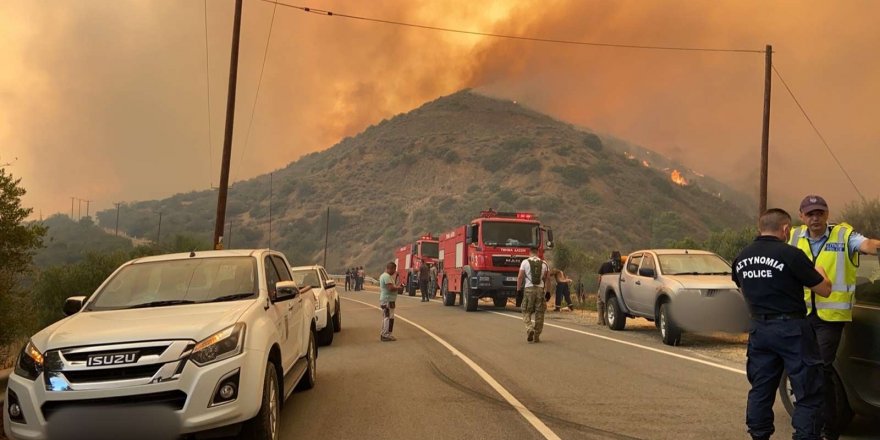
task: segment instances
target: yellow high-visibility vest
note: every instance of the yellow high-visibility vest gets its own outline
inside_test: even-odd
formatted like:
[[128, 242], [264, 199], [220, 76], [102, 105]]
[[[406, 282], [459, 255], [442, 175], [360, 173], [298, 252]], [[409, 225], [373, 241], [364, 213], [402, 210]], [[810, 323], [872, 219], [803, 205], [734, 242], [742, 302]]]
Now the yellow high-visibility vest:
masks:
[[[859, 260], [858, 252], [853, 253], [849, 246], [849, 239], [853, 229], [849, 224], [843, 223], [833, 226], [826, 242], [822, 247], [815, 261], [807, 237], [809, 233], [806, 225], [791, 229], [789, 244], [797, 247], [803, 251], [812, 262], [824, 268], [832, 284], [832, 291], [828, 298], [815, 295], [815, 302], [818, 316], [824, 321], [841, 322], [852, 322], [852, 312]], [[808, 313], [812, 312], [812, 291], [808, 288], [804, 288], [804, 297]]]

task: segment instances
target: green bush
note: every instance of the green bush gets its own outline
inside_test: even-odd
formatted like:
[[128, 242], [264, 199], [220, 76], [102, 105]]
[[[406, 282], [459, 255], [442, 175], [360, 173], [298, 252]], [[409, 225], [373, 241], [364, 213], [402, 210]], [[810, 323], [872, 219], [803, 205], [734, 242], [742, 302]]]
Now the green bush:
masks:
[[587, 133], [584, 137], [583, 142], [585, 146], [597, 152], [603, 150], [603, 144], [600, 138], [596, 135], [592, 133]]
[[565, 185], [573, 187], [578, 187], [583, 185], [589, 181], [589, 175], [587, 169], [578, 165], [568, 165], [561, 167], [554, 167], [554, 170], [562, 177], [562, 181]]
[[527, 174], [539, 172], [542, 170], [543, 166], [542, 162], [540, 160], [528, 159], [518, 161], [513, 167], [513, 171], [519, 174]]

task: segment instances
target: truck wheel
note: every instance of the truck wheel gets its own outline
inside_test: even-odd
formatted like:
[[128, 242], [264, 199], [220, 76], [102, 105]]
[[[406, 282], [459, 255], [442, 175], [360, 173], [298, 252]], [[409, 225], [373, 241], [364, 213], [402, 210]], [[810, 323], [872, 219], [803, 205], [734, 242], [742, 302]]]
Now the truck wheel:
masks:
[[331, 345], [333, 341], [334, 331], [334, 323], [328, 308], [327, 312], [327, 323], [325, 327], [318, 333], [317, 339], [318, 345], [325, 346]]
[[444, 278], [441, 284], [441, 294], [443, 301], [444, 306], [455, 306], [455, 294], [448, 291], [448, 281]]
[[506, 307], [508, 300], [507, 302], [507, 297], [494, 297], [493, 299], [495, 307], [502, 307], [500, 308]]
[[681, 329], [674, 324], [669, 312], [669, 303], [662, 303], [660, 306], [658, 319], [662, 340], [664, 344], [672, 346], [679, 346], [681, 339]]
[[306, 390], [311, 389], [315, 386], [316, 380], [316, 370], [317, 348], [316, 339], [314, 330], [309, 331], [309, 341], [306, 355], [307, 365], [307, 369], [303, 376], [300, 380], [296, 387], [297, 390]]
[[623, 330], [626, 323], [626, 317], [620, 310], [616, 297], [613, 295], [609, 295], [606, 301], [605, 316], [608, 327], [613, 330]]
[[280, 438], [279, 432], [280, 424], [280, 395], [278, 383], [278, 373], [273, 363], [269, 362], [266, 367], [262, 396], [262, 403], [259, 411], [255, 417], [244, 423], [239, 438], [250, 440], [265, 439], [276, 440]]
[[462, 300], [461, 300], [463, 308], [468, 312], [477, 311], [477, 299], [473, 297], [472, 298], [471, 289], [467, 280], [462, 284], [461, 294]]
[[333, 326], [334, 332], [340, 332], [342, 327], [341, 324], [341, 306], [338, 300], [336, 302], [336, 313], [333, 317], [332, 322], [333, 320]]

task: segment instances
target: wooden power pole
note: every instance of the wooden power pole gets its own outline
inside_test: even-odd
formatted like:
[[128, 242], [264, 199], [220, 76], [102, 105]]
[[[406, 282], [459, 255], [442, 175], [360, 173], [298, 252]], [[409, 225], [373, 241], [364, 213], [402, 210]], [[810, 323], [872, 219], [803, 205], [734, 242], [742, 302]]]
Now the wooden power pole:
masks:
[[229, 178], [229, 173], [233, 135], [233, 129], [237, 75], [242, 5], [242, 0], [236, 0], [233, 27], [228, 90], [223, 155], [222, 159], [220, 185], [219, 190], [213, 243], [215, 249], [223, 249], [223, 235], [225, 223], [225, 216]]
[[772, 45], [766, 45], [765, 54], [765, 70], [764, 93], [764, 104], [762, 136], [760, 175], [759, 216], [767, 209], [768, 173], [769, 139], [770, 113], [771, 93], [772, 52]]

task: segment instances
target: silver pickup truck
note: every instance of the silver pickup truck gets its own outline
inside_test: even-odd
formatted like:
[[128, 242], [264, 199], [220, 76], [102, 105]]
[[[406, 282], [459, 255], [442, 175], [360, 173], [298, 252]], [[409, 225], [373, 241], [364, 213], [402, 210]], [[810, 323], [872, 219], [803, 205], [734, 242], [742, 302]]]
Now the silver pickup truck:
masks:
[[635, 251], [629, 255], [621, 273], [606, 274], [601, 277], [598, 294], [606, 304], [605, 316], [608, 327], [615, 331], [624, 329], [627, 318], [641, 317], [654, 322], [659, 329], [664, 343], [675, 346], [680, 343], [683, 330], [696, 331], [744, 331], [747, 324], [747, 307], [737, 287], [731, 278], [731, 268], [728, 262], [712, 252], [696, 250], [665, 249]]

